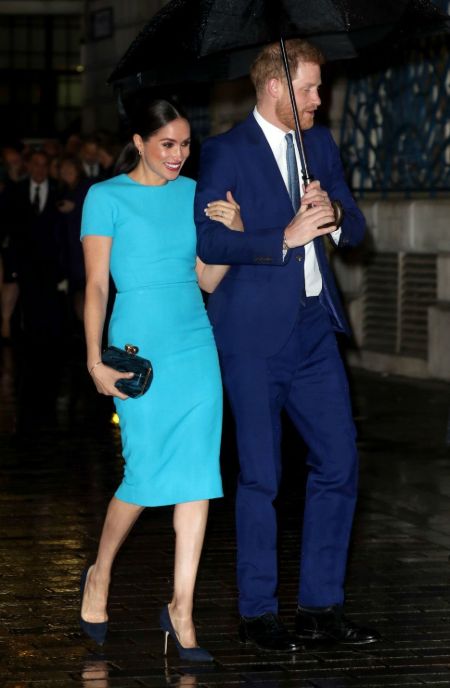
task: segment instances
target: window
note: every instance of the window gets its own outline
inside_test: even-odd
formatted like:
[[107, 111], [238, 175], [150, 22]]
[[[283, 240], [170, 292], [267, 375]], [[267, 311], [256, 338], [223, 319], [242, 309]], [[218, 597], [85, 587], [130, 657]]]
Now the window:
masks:
[[81, 76], [77, 69], [80, 59], [81, 17], [69, 15], [29, 15], [0, 15], [0, 116], [13, 137], [28, 137], [53, 135], [67, 128], [78, 118], [81, 101]]

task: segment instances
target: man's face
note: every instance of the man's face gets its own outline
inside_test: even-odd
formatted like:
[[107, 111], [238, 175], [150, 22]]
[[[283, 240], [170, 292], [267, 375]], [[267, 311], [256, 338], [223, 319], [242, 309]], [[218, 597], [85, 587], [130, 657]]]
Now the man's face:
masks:
[[76, 134], [72, 134], [67, 140], [65, 150], [69, 154], [78, 155], [82, 144], [80, 137]]
[[3, 150], [2, 158], [4, 163], [7, 170], [13, 173], [19, 171], [22, 166], [22, 158], [19, 152], [12, 148], [7, 148]]
[[98, 162], [98, 145], [94, 142], [87, 142], [82, 145], [81, 151], [81, 156], [84, 161], [89, 165], [94, 164]]
[[[314, 123], [314, 115], [321, 102], [319, 95], [319, 88], [321, 84], [321, 73], [320, 66], [314, 63], [306, 62], [299, 64], [297, 69], [293, 77], [293, 87], [299, 116], [300, 126], [303, 131], [312, 127]], [[283, 80], [280, 84], [280, 89], [279, 96], [275, 105], [275, 113], [280, 123], [285, 127], [287, 131], [295, 128], [295, 124], [289, 94], [287, 83]]]
[[29, 173], [32, 180], [38, 184], [40, 184], [46, 180], [48, 176], [48, 163], [47, 158], [43, 155], [37, 153], [32, 156], [29, 162]]

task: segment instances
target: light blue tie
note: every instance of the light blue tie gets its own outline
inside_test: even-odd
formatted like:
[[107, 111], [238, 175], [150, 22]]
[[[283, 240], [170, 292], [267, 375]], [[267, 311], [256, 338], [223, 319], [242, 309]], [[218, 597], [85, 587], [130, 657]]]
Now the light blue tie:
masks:
[[300, 190], [298, 170], [292, 133], [287, 133], [285, 137], [287, 144], [286, 158], [287, 162], [288, 180], [288, 190], [294, 211], [297, 212], [300, 207]]

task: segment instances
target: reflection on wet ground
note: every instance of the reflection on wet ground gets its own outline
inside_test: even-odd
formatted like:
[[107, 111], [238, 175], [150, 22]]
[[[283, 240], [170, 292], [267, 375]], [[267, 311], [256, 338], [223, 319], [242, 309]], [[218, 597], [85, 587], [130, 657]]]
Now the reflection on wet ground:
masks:
[[[293, 657], [260, 654], [238, 642], [234, 562], [233, 503], [236, 463], [231, 421], [227, 416], [222, 460], [227, 497], [213, 503], [197, 591], [196, 617], [199, 640], [217, 658], [214, 665], [187, 666], [170, 650], [167, 662], [162, 655], [163, 635], [158, 627], [158, 612], [171, 594], [170, 568], [173, 555], [170, 507], [145, 511], [117, 559], [110, 599], [110, 632], [101, 654], [78, 630], [80, 572], [93, 556], [106, 505], [121, 476], [119, 429], [110, 423], [111, 405], [94, 393], [82, 363], [75, 359], [65, 368], [57, 402], [57, 417], [15, 434], [16, 357], [11, 347], [2, 347], [0, 379], [0, 685], [4, 688], [62, 688], [211, 687], [218, 686], [338, 688], [350, 686], [450, 686], [450, 596], [449, 592], [450, 512], [450, 449], [446, 443], [450, 386], [440, 383], [403, 380], [356, 372], [351, 375], [361, 454], [361, 491], [348, 572], [347, 609], [349, 617], [375, 625], [384, 635], [381, 644], [353, 649], [327, 645], [307, 647]], [[288, 624], [293, 622], [299, 545], [298, 527], [304, 481], [301, 444], [286, 422], [284, 446], [287, 464], [278, 505], [280, 517], [280, 588], [281, 614]], [[35, 409], [39, 412], [39, 390], [33, 390]]]

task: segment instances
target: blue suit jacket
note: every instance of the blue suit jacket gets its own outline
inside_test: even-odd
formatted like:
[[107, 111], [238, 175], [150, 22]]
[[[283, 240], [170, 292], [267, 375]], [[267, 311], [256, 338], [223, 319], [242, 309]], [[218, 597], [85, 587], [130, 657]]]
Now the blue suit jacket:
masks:
[[[299, 301], [304, 291], [304, 248], [291, 249], [283, 261], [282, 249], [283, 231], [294, 215], [290, 198], [269, 145], [254, 117], [251, 113], [247, 119], [228, 132], [209, 139], [202, 146], [199, 177], [195, 202], [195, 217], [198, 234], [197, 253], [203, 261], [210, 264], [230, 264], [231, 268], [214, 293], [209, 297], [208, 312], [213, 326], [218, 347], [224, 353], [256, 353], [266, 356], [272, 355], [283, 346], [293, 327], [298, 313]], [[338, 149], [327, 128], [316, 126], [304, 133], [304, 144], [310, 172], [327, 191], [331, 199], [339, 199], [344, 206], [345, 214], [339, 246], [354, 246], [362, 240], [365, 229], [364, 217], [354, 202], [344, 178]], [[326, 256], [323, 239], [315, 239], [315, 249], [323, 281], [321, 300], [328, 311], [335, 329], [348, 333], [348, 326]], [[208, 202], [225, 198], [229, 189], [240, 206], [245, 232], [231, 231], [220, 223], [209, 220], [203, 212]]]

